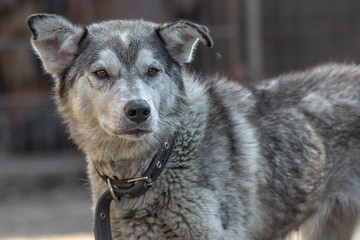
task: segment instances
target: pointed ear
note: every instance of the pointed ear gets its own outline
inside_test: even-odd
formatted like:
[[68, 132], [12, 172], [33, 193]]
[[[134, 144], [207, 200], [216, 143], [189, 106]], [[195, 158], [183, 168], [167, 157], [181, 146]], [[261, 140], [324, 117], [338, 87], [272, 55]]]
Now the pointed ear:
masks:
[[33, 34], [32, 43], [34, 49], [40, 57], [46, 70], [50, 73], [58, 77], [61, 73], [69, 64], [73, 60], [78, 49], [79, 43], [86, 30], [86, 29], [73, 24], [61, 16], [46, 14], [35, 14], [28, 17], [27, 22]]
[[208, 28], [204, 26], [196, 24], [191, 22], [185, 21], [179, 21], [172, 23], [165, 23], [159, 27], [158, 32], [164, 43], [167, 49], [174, 58], [176, 60], [181, 64], [191, 62], [192, 60], [194, 51], [199, 41], [208, 47], [213, 47], [213, 41], [210, 36]]

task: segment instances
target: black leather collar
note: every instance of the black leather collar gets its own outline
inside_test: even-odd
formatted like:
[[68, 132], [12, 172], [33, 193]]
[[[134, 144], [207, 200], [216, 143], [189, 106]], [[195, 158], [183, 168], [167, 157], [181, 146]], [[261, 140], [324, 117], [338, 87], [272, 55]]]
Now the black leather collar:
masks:
[[119, 202], [121, 197], [134, 198], [142, 195], [149, 189], [161, 173], [165, 166], [170, 156], [175, 141], [175, 137], [169, 142], [165, 142], [163, 148], [158, 151], [153, 158], [149, 166], [142, 176], [140, 177], [124, 179], [111, 178], [105, 175], [101, 175], [95, 166], [95, 168], [99, 175], [108, 185], [109, 189], [102, 194], [97, 203], [95, 215], [95, 224], [94, 231], [96, 240], [112, 240], [110, 221], [110, 205], [112, 200]]

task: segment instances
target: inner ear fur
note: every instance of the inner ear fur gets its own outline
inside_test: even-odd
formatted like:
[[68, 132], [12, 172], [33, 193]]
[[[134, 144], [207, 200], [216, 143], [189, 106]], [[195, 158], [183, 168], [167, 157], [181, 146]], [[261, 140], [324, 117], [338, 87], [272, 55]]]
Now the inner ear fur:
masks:
[[206, 47], [213, 47], [213, 41], [209, 34], [209, 31], [207, 27], [200, 25], [187, 21], [177, 21], [177, 22], [161, 24], [157, 31], [159, 35], [164, 43], [166, 48], [176, 61], [177, 60], [180, 64], [188, 63], [192, 61], [196, 47], [199, 41], [203, 43]]
[[33, 35], [31, 40], [33, 48], [42, 60], [45, 69], [50, 73], [57, 76], [70, 64], [78, 50], [80, 40], [82, 39], [84, 34], [86, 34], [86, 28], [75, 25], [61, 16], [49, 14], [34, 14], [29, 16], [27, 20], [29, 27]]

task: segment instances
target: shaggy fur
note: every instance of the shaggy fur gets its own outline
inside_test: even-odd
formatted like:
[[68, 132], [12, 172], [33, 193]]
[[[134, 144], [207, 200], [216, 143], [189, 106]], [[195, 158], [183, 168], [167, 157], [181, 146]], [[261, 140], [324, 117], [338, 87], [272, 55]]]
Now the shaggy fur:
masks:
[[[45, 68], [54, 78], [58, 108], [68, 127], [73, 141], [86, 153], [94, 203], [107, 187], [94, 169], [94, 165], [104, 175], [125, 178], [141, 176], [164, 141], [176, 135], [174, 147], [167, 164], [151, 189], [138, 198], [122, 198], [118, 204], [113, 201], [111, 211], [113, 239], [284, 239], [290, 232], [299, 230], [304, 239], [351, 239], [358, 220], [360, 202], [360, 67], [355, 65], [325, 65], [301, 72], [285, 75], [245, 87], [224, 79], [202, 79], [185, 71], [183, 65], [192, 59], [195, 47], [199, 41], [211, 48], [212, 42], [207, 28], [187, 21], [159, 24], [142, 21], [123, 21], [119, 20], [96, 23], [86, 27], [76, 26], [60, 16], [42, 14], [29, 16], [28, 22], [33, 34], [32, 43]], [[149, 105], [150, 116], [140, 122], [134, 122], [124, 111], [130, 102], [140, 99]]]

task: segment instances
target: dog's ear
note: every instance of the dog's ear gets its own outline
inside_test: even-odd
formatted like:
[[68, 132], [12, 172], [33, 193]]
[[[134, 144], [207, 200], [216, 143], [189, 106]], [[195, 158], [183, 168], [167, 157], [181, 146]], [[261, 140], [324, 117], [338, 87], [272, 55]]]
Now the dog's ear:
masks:
[[197, 45], [199, 40], [208, 47], [213, 47], [213, 41], [209, 35], [209, 31], [207, 27], [190, 22], [186, 21], [179, 21], [172, 23], [166, 23], [162, 25], [158, 28], [158, 32], [165, 45], [167, 49], [170, 53], [180, 64], [187, 63], [192, 61], [194, 51]]
[[34, 49], [40, 57], [46, 70], [57, 77], [67, 67], [74, 57], [77, 52], [80, 40], [85, 32], [84, 28], [77, 26], [60, 16], [48, 14], [35, 14], [28, 17], [27, 22], [33, 34], [32, 43]]

